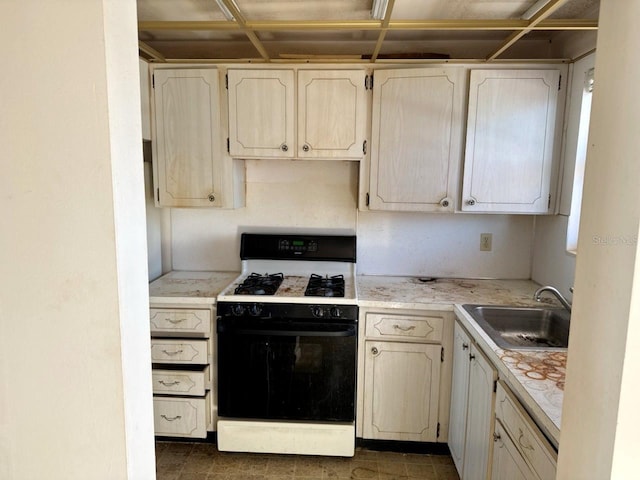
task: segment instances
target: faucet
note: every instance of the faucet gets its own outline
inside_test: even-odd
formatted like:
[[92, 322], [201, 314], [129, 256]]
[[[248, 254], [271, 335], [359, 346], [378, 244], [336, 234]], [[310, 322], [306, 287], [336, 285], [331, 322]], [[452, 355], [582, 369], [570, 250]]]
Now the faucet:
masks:
[[554, 294], [559, 301], [566, 310], [571, 314], [571, 304], [567, 300], [555, 287], [549, 286], [544, 286], [535, 291], [533, 298], [540, 303], [541, 299], [541, 295], [544, 291], [548, 291]]

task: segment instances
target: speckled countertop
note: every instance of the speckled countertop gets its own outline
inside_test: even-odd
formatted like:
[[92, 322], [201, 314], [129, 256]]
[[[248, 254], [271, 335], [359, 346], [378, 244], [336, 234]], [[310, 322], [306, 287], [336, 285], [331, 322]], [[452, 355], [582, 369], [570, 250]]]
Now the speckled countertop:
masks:
[[239, 272], [208, 272], [186, 271], [173, 271], [164, 275], [151, 283], [149, 287], [150, 303], [173, 303], [180, 304], [185, 303], [192, 304], [196, 303], [205, 304], [212, 304], [216, 302], [216, 298], [221, 291], [234, 280], [238, 277]]

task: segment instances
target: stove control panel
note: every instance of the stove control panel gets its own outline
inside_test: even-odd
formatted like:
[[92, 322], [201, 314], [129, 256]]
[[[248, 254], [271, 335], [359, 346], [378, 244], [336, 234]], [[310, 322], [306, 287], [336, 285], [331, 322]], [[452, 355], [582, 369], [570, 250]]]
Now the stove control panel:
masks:
[[343, 320], [350, 321], [357, 320], [358, 312], [358, 307], [353, 305], [309, 304], [258, 303], [250, 302], [218, 302], [217, 309], [218, 315], [222, 317], [285, 318], [295, 319], [326, 320]]

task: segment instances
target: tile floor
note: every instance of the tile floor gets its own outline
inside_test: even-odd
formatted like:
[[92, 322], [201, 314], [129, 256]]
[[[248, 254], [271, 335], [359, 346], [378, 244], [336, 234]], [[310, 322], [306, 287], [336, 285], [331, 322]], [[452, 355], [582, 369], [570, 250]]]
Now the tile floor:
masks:
[[219, 452], [214, 444], [206, 443], [156, 442], [157, 480], [318, 480], [322, 479], [417, 480], [458, 480], [459, 478], [450, 456], [387, 452], [376, 451], [358, 448], [353, 458], [263, 454], [248, 454]]

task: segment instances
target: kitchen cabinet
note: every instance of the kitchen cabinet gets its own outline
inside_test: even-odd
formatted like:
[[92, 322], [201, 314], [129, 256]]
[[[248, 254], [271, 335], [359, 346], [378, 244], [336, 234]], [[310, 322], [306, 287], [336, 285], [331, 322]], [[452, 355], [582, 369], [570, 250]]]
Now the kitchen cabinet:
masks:
[[449, 437], [449, 445], [454, 462], [462, 480], [485, 479], [489, 478], [491, 467], [490, 461], [493, 443], [492, 438], [494, 425], [493, 416], [497, 372], [462, 327], [456, 322], [454, 329], [453, 376], [452, 381], [451, 413]]
[[450, 366], [450, 346], [453, 316], [444, 312], [420, 312], [397, 310], [364, 310], [364, 316], [360, 365], [364, 365], [360, 380], [363, 388], [358, 403], [361, 414], [362, 438], [429, 442], [446, 441], [447, 421], [441, 420], [448, 417]]
[[472, 69], [470, 75], [467, 127], [461, 210], [467, 212], [547, 214], [552, 212], [555, 201], [553, 197], [557, 167], [553, 162], [561, 139], [562, 117], [561, 101], [564, 96], [559, 68], [523, 70], [503, 69]]
[[230, 208], [243, 206], [243, 166], [234, 162], [225, 153], [222, 147], [222, 140], [219, 80], [219, 71], [213, 68], [183, 68], [179, 69], [155, 68], [153, 72], [153, 147], [155, 199], [156, 206], [173, 207], [217, 207]]
[[463, 139], [463, 113], [465, 86], [464, 68], [433, 68], [376, 70], [374, 77], [370, 171], [368, 181], [368, 207], [372, 210], [388, 210], [434, 212], [453, 212], [456, 206]]
[[494, 437], [495, 442], [493, 456], [492, 480], [510, 480], [516, 478], [534, 479], [549, 480], [555, 480], [557, 456], [556, 452], [507, 386], [501, 381], [497, 384], [495, 408], [496, 430]]
[[160, 436], [206, 438], [207, 432], [215, 430], [217, 419], [217, 395], [214, 378], [216, 370], [213, 320], [215, 316], [213, 307], [198, 305], [197, 309], [186, 306], [162, 305], [152, 304], [150, 310], [151, 349], [155, 435]]
[[366, 113], [365, 70], [357, 70], [229, 69], [227, 73], [229, 112], [229, 150], [232, 157], [249, 158], [352, 159], [360, 159], [363, 155], [366, 127]]

